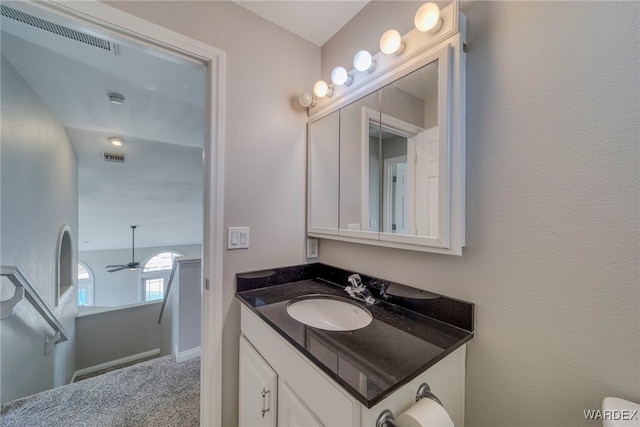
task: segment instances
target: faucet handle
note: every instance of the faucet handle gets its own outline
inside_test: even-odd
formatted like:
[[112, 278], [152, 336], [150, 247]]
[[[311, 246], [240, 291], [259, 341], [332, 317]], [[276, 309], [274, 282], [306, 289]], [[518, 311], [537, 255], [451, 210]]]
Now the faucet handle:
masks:
[[362, 287], [362, 283], [361, 278], [359, 275], [360, 274], [350, 274], [352, 275], [348, 276], [348, 282], [353, 286], [357, 288], [358, 288]]
[[354, 291], [351, 286], [347, 286], [346, 288], [345, 286], [345, 291], [352, 297], [356, 297], [356, 293]]

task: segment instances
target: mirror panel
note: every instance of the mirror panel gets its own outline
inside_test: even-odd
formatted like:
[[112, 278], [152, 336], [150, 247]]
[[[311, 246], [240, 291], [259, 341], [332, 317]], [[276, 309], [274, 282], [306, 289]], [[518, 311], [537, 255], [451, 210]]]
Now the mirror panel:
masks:
[[308, 228], [310, 232], [316, 232], [328, 234], [338, 234], [339, 192], [339, 114], [339, 110], [314, 122], [309, 125], [308, 160]]
[[438, 237], [438, 119], [438, 59], [381, 88], [382, 136], [381, 142], [382, 198], [383, 202], [381, 209], [382, 227], [381, 231], [385, 233]]
[[[369, 200], [369, 176], [367, 172], [370, 162], [362, 145], [374, 145], [374, 151], [378, 151], [376, 138], [370, 138], [369, 121], [363, 121], [363, 117], [370, 111], [378, 112], [380, 107], [380, 92], [376, 91], [340, 109], [340, 183], [339, 226], [342, 235], [354, 234], [348, 232], [368, 232], [371, 226], [376, 233], [373, 237], [377, 239], [377, 223], [370, 224], [368, 220], [363, 223], [363, 210], [368, 210], [368, 203], [362, 200]], [[365, 233], [354, 233], [365, 237]], [[371, 203], [376, 203], [375, 198]]]

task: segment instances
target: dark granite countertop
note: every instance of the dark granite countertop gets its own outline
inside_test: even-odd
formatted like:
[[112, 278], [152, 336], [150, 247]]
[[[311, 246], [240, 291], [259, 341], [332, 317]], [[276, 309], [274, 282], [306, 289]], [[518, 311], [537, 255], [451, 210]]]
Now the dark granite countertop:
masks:
[[461, 346], [473, 337], [473, 304], [362, 275], [363, 282], [367, 284], [376, 298], [380, 297], [379, 286], [383, 284], [386, 291], [380, 299], [380, 303], [372, 306], [353, 300], [357, 304], [369, 310], [374, 319], [368, 326], [354, 331], [326, 331], [302, 324], [288, 315], [286, 308], [291, 299], [308, 294], [320, 294], [349, 298], [344, 289], [346, 278], [351, 272], [320, 264], [306, 265], [237, 275], [237, 297], [272, 328], [362, 403], [369, 408]]

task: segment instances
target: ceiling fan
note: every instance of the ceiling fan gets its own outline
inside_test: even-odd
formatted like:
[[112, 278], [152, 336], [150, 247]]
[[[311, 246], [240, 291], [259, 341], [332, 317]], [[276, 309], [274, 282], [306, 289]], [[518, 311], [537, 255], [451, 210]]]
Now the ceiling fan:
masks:
[[111, 273], [119, 271], [124, 269], [135, 270], [141, 267], [139, 262], [135, 261], [135, 229], [137, 228], [136, 224], [131, 226], [132, 232], [132, 262], [127, 264], [115, 265], [109, 265], [104, 268], [111, 268], [110, 270], [106, 270]]

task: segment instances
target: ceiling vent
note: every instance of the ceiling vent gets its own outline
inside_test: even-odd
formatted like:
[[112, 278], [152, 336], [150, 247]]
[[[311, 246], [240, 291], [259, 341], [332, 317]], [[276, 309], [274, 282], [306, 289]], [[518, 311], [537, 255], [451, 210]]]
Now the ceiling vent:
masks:
[[124, 164], [125, 162], [125, 155], [126, 154], [122, 153], [104, 152], [104, 160], [108, 162], [120, 163]]
[[4, 5], [0, 5], [1, 15], [28, 25], [86, 44], [109, 51], [116, 51], [116, 45], [106, 40], [65, 27], [43, 19], [33, 16], [12, 8], [8, 7]]

